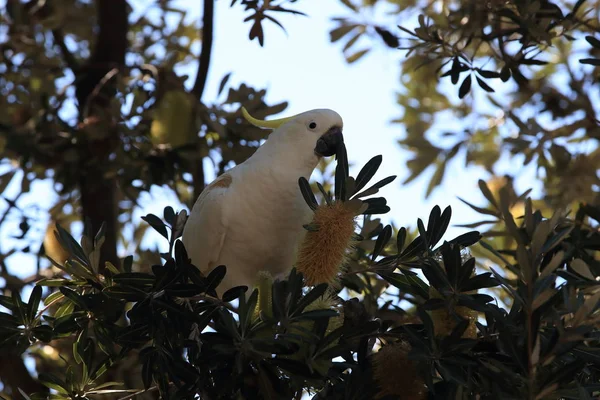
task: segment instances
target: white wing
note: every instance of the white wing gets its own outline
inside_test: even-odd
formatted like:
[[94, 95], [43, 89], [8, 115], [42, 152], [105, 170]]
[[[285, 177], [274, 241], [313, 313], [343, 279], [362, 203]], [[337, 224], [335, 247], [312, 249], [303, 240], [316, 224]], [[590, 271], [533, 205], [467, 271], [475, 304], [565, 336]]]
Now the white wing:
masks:
[[182, 239], [189, 257], [191, 258], [193, 264], [205, 274], [214, 268], [220, 256], [225, 238], [227, 229], [223, 213], [223, 202], [229, 190], [232, 180], [230, 174], [224, 173], [204, 189], [196, 201], [191, 211], [183, 232]]

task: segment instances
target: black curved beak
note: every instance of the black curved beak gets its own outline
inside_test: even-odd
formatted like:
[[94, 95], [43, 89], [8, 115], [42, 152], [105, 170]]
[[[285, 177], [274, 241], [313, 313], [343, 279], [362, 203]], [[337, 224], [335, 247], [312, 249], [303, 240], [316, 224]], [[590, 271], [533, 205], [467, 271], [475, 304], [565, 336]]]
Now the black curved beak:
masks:
[[322, 157], [324, 156], [327, 157], [335, 155], [339, 146], [344, 143], [342, 131], [340, 127], [335, 126], [330, 129], [318, 139], [314, 151], [317, 156]]

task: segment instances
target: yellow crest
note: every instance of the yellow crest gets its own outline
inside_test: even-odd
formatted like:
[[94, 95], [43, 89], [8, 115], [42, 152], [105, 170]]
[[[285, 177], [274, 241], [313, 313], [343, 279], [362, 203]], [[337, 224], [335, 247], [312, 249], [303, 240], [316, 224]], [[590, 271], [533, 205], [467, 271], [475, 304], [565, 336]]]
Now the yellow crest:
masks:
[[296, 117], [296, 116], [287, 117], [279, 119], [269, 120], [270, 121], [261, 120], [257, 119], [250, 115], [248, 111], [243, 107], [241, 109], [244, 117], [248, 122], [257, 127], [262, 128], [276, 129], [277, 128]]

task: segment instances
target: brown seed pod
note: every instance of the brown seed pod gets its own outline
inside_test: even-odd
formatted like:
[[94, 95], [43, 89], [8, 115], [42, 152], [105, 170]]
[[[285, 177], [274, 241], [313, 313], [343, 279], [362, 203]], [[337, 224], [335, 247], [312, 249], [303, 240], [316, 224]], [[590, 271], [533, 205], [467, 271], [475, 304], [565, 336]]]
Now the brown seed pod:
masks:
[[352, 247], [355, 225], [356, 210], [343, 202], [336, 202], [330, 205], [321, 205], [316, 209], [311, 226], [315, 227], [307, 232], [299, 248], [296, 267], [304, 276], [306, 285], [316, 285], [322, 283], [334, 283], [341, 268], [345, 263], [348, 249]]
[[55, 222], [51, 221], [48, 225], [44, 238], [43, 242], [46, 255], [60, 265], [63, 266], [65, 262], [70, 256], [69, 252], [62, 247], [60, 243], [56, 237], [57, 231]]
[[387, 396], [396, 396], [400, 400], [424, 400], [427, 396], [427, 390], [424, 381], [417, 371], [416, 364], [407, 357], [410, 350], [410, 344], [403, 342], [397, 342], [388, 344], [380, 348], [380, 350], [372, 356], [373, 372], [373, 377], [379, 388], [376, 398], [381, 398]]

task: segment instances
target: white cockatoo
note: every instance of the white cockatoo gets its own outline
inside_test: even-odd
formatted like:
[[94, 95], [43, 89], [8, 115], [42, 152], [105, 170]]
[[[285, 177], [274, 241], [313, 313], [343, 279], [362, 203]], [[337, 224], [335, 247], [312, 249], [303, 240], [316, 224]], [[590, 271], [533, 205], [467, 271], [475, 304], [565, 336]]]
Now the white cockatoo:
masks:
[[255, 126], [273, 130], [265, 141], [250, 158], [222, 174], [206, 187], [195, 202], [185, 226], [182, 239], [192, 263], [206, 274], [218, 265], [226, 265], [227, 274], [217, 289], [219, 295], [232, 287], [245, 285], [251, 288], [255, 285], [259, 271], [267, 271], [274, 277], [284, 277], [293, 266], [298, 246], [305, 232], [303, 225], [311, 222], [313, 213], [303, 198], [298, 183], [299, 177], [309, 178], [321, 158], [334, 155], [343, 140], [343, 121], [339, 114], [329, 109], [316, 109], [287, 118], [265, 121], [255, 119], [242, 107], [243, 116]]

